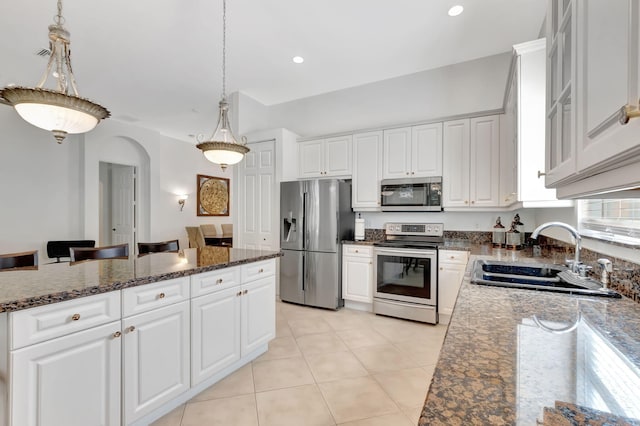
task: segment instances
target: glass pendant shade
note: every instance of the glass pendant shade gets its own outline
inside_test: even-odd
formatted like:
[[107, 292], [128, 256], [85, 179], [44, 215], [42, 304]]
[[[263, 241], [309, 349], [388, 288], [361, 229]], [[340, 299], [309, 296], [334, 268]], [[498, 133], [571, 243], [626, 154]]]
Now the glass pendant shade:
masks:
[[230, 127], [228, 116], [228, 110], [229, 106], [224, 98], [219, 104], [219, 114], [218, 123], [214, 132], [209, 141], [199, 143], [196, 147], [202, 150], [204, 155], [207, 160], [220, 165], [223, 170], [226, 170], [227, 166], [239, 163], [247, 152], [249, 152], [249, 148], [245, 144], [238, 143]]
[[[110, 116], [109, 110], [84, 98], [79, 97], [70, 62], [70, 33], [63, 27], [62, 4], [58, 0], [58, 14], [55, 19], [55, 24], [49, 26], [49, 35], [51, 50], [50, 58], [43, 76], [39, 83], [35, 88], [12, 86], [0, 90], [0, 97], [15, 108], [18, 114], [26, 121], [35, 126], [52, 132], [58, 143], [62, 142], [67, 134], [85, 133], [93, 129], [101, 120]], [[56, 79], [56, 90], [51, 90], [43, 87], [50, 74]]]

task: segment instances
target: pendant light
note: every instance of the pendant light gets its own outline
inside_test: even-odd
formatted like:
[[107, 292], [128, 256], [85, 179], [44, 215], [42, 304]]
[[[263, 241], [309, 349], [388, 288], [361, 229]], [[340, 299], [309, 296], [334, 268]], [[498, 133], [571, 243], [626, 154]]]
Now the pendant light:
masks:
[[[46, 69], [38, 85], [34, 88], [15, 86], [8, 86], [0, 91], [0, 98], [6, 103], [14, 107], [19, 115], [26, 121], [35, 126], [52, 132], [58, 143], [62, 143], [67, 134], [74, 134], [87, 132], [93, 129], [101, 120], [110, 116], [109, 110], [84, 98], [79, 97], [75, 79], [72, 70], [70, 58], [70, 34], [63, 26], [65, 20], [62, 15], [62, 0], [57, 0], [57, 14], [54, 19], [54, 23], [48, 27], [51, 53]], [[43, 87], [50, 74], [56, 79], [56, 89], [47, 89]]]
[[222, 87], [222, 96], [219, 105], [218, 123], [212, 135], [208, 141], [201, 141], [197, 146], [208, 160], [219, 165], [224, 172], [228, 165], [232, 165], [240, 162], [243, 158], [245, 154], [249, 152], [249, 148], [243, 143], [238, 142], [232, 132], [228, 116], [229, 105], [226, 99], [226, 0], [223, 0], [223, 24]]

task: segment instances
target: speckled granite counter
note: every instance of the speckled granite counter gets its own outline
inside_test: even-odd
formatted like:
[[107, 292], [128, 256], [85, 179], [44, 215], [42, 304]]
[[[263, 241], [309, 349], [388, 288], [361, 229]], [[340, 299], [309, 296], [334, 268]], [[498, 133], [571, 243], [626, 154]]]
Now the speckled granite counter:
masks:
[[475, 285], [468, 282], [474, 259], [487, 257], [505, 260], [533, 261], [526, 253], [475, 247], [470, 252], [486, 251], [486, 255], [471, 257], [418, 425], [601, 425], [640, 425], [640, 306], [627, 298], [615, 299], [579, 296]]
[[207, 247], [200, 249], [186, 249], [178, 253], [156, 253], [136, 258], [92, 261], [78, 263], [73, 265], [66, 263], [56, 263], [40, 265], [38, 270], [8, 271], [0, 272], [0, 312], [18, 310], [71, 299], [169, 279], [181, 277], [212, 270], [274, 258], [281, 256], [280, 252], [217, 247]]

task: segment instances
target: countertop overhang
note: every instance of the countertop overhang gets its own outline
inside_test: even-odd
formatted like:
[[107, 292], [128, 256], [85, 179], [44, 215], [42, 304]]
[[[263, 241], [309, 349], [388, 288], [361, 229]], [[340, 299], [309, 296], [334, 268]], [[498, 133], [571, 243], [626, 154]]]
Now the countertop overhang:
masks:
[[72, 264], [68, 262], [41, 264], [37, 270], [10, 270], [0, 272], [0, 312], [9, 312], [91, 295], [164, 280], [178, 278], [228, 267], [280, 257], [282, 252], [207, 246], [199, 249], [184, 249], [177, 253], [157, 253], [125, 259], [101, 260], [89, 261]]

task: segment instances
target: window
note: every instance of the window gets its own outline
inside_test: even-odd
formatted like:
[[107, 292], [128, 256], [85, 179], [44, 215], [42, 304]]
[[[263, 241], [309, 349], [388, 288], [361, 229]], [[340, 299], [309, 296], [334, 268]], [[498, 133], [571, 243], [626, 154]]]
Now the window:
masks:
[[578, 223], [579, 231], [582, 235], [629, 245], [640, 246], [640, 199], [600, 199], [598, 200], [583, 200], [579, 202], [578, 217]]

